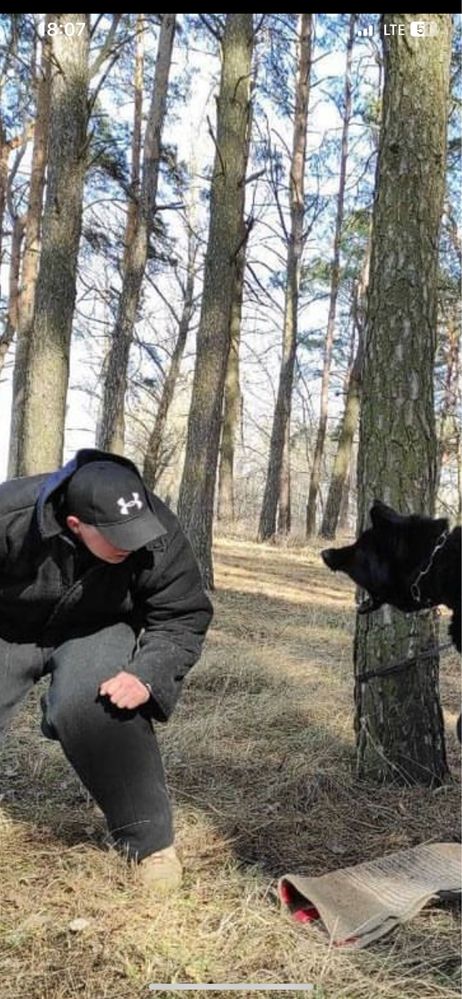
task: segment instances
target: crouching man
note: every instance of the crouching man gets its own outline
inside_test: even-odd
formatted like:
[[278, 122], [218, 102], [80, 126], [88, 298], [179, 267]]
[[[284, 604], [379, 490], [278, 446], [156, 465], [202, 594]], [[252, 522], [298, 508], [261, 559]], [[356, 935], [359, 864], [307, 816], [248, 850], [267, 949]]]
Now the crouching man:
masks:
[[91, 449], [79, 451], [71, 462], [56, 472], [11, 480], [0, 485], [0, 737], [29, 688], [47, 673], [52, 678], [47, 692], [42, 698], [42, 734], [59, 741], [66, 756], [106, 817], [109, 843], [138, 865], [141, 881], [162, 891], [180, 885], [182, 869], [173, 844], [172, 814], [153, 722], [166, 722], [175, 706], [184, 677], [199, 657], [212, 612], [191, 547], [173, 513], [146, 488], [134, 464], [120, 456]]

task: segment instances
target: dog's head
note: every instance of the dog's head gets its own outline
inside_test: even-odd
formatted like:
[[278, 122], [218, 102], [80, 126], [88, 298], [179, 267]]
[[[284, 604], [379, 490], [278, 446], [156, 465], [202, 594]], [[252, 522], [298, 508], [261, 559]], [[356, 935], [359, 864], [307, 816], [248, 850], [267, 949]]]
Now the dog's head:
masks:
[[364, 613], [375, 610], [386, 602], [405, 612], [416, 610], [416, 602], [411, 593], [410, 587], [418, 572], [428, 559], [438, 538], [447, 527], [447, 521], [443, 519], [436, 520], [418, 515], [403, 516], [377, 499], [370, 510], [372, 527], [364, 531], [354, 544], [337, 549], [326, 549], [320, 553], [326, 565], [333, 571], [341, 571], [347, 574], [359, 587], [367, 592], [368, 596], [359, 606], [358, 613]]

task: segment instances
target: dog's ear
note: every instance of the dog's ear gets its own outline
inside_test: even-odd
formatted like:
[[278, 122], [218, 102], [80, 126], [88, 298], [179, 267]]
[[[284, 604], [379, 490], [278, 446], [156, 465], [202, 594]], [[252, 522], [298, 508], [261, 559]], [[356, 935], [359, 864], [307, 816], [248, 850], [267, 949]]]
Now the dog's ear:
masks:
[[402, 519], [401, 515], [380, 500], [379, 499], [375, 499], [370, 511], [370, 517], [373, 527], [378, 527], [384, 524], [396, 524], [401, 523]]
[[433, 521], [433, 523], [436, 537], [439, 537], [443, 532], [448, 530], [449, 526], [448, 519], [446, 518], [440, 518]]

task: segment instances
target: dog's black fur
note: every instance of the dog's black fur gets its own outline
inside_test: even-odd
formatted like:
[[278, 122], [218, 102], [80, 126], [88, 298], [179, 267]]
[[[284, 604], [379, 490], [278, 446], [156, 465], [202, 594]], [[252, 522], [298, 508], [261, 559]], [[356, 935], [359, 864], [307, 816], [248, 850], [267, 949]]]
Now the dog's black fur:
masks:
[[[417, 515], [401, 515], [377, 499], [370, 510], [372, 528], [365, 530], [354, 544], [338, 549], [326, 549], [320, 553], [325, 563], [331, 570], [344, 572], [360, 587], [367, 591], [369, 596], [358, 608], [359, 613], [367, 613], [387, 603], [404, 612], [412, 612], [440, 604], [446, 605], [453, 613], [449, 633], [458, 651], [461, 652], [461, 527], [449, 531], [448, 521]], [[460, 739], [460, 718], [458, 728]], [[437, 543], [442, 545], [436, 550]], [[428, 567], [428, 571], [419, 576]]]

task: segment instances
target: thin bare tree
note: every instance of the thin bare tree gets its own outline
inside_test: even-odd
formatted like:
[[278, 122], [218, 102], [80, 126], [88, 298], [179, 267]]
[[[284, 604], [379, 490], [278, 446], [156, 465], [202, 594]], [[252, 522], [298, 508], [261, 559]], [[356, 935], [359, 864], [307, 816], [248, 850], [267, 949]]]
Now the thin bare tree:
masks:
[[320, 535], [325, 538], [334, 538], [340, 522], [342, 509], [345, 517], [347, 503], [348, 477], [352, 459], [354, 435], [357, 429], [359, 416], [364, 343], [365, 304], [369, 274], [371, 242], [369, 237], [362, 271], [354, 287], [352, 312], [353, 324], [353, 341], [357, 340], [357, 345], [353, 361], [349, 373], [347, 384], [345, 404], [336, 454], [332, 471], [326, 503], [324, 508]]
[[24, 226], [24, 244], [17, 315], [17, 332], [13, 378], [13, 389], [8, 466], [8, 474], [10, 478], [19, 474], [18, 459], [24, 413], [25, 383], [34, 311], [36, 286], [39, 270], [41, 228], [49, 127], [51, 71], [50, 48], [50, 37], [47, 33], [47, 27], [53, 20], [53, 14], [46, 14], [44, 22], [41, 62], [36, 82], [36, 108], [28, 201]]
[[162, 388], [153, 428], [150, 434], [145, 456], [143, 473], [145, 481], [150, 488], [154, 489], [162, 469], [160, 459], [169, 410], [173, 399], [180, 372], [181, 363], [194, 310], [194, 297], [197, 263], [198, 243], [195, 226], [195, 215], [194, 192], [192, 190], [192, 199], [189, 204], [187, 215], [188, 239], [188, 252], [186, 268], [186, 278], [182, 285], [183, 303], [179, 318], [170, 302], [170, 309], [174, 312], [178, 331], [173, 351], [167, 373]]
[[[109, 350], [103, 369], [104, 387], [98, 438], [98, 445], [105, 450], [123, 453], [125, 432], [125, 400], [129, 357], [140, 300], [156, 206], [161, 150], [162, 132], [165, 118], [168, 86], [176, 21], [176, 14], [162, 14], [155, 71], [144, 140], [143, 162], [141, 187], [137, 201], [134, 192], [128, 214], [123, 266], [122, 286], [119, 298], [117, 313]], [[135, 103], [135, 123], [137, 120], [137, 109]]]
[[321, 470], [327, 426], [329, 387], [335, 329], [336, 313], [340, 276], [340, 262], [341, 240], [343, 223], [350, 123], [352, 108], [352, 92], [351, 71], [356, 19], [356, 14], [350, 14], [349, 31], [347, 43], [342, 134], [339, 181], [331, 274], [331, 283], [322, 375], [320, 401], [320, 414], [310, 481], [307, 508], [306, 535], [311, 538], [316, 530], [316, 506], [321, 478]]
[[[272, 538], [276, 531], [276, 519], [281, 490], [281, 475], [283, 471], [284, 448], [288, 441], [297, 340], [297, 328], [301, 261], [304, 243], [304, 207], [306, 143], [310, 82], [312, 37], [312, 14], [299, 14], [297, 70], [292, 155], [290, 170], [290, 230], [286, 233], [287, 257], [282, 354], [279, 382], [271, 435], [267, 474], [257, 537], [262, 541]], [[288, 521], [288, 489], [287, 485], [288, 467], [285, 463], [285, 513], [281, 511], [279, 525], [281, 530], [286, 530]]]

